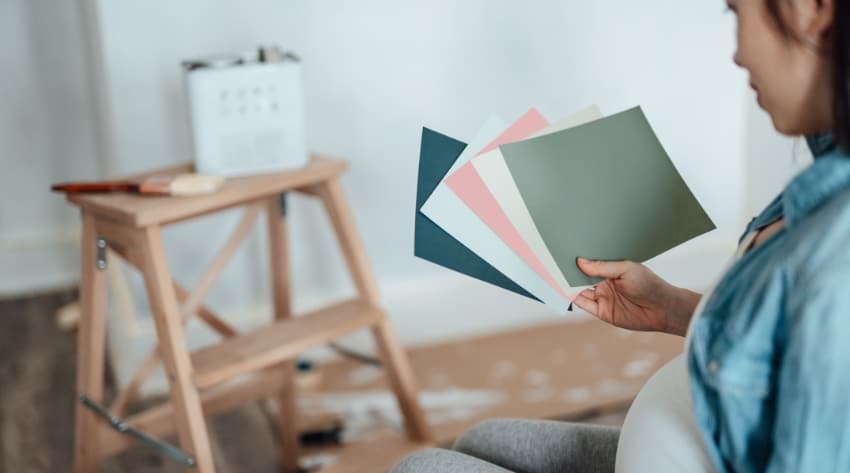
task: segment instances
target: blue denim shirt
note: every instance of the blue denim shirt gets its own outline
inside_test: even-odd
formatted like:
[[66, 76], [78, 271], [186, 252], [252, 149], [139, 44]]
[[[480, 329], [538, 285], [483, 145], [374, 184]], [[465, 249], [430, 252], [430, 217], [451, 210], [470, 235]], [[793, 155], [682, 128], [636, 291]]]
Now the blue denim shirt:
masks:
[[789, 183], [782, 193], [748, 225], [745, 235], [784, 217], [784, 227], [736, 261], [720, 280], [691, 329], [688, 363], [696, 418], [711, 457], [720, 472], [850, 472], [850, 155], [842, 149], [831, 146], [828, 134], [807, 139], [816, 160]]

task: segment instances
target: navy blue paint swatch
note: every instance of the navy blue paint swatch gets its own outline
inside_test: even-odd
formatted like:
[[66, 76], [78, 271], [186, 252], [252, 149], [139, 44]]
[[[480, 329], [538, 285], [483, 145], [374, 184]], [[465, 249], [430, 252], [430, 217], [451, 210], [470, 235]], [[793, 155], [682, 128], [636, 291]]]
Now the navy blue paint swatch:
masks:
[[533, 299], [537, 299], [502, 273], [459, 242], [437, 225], [421, 212], [421, 208], [427, 199], [465, 148], [467, 144], [423, 127], [420, 155], [417, 190], [414, 244], [414, 255], [444, 267], [492, 284]]

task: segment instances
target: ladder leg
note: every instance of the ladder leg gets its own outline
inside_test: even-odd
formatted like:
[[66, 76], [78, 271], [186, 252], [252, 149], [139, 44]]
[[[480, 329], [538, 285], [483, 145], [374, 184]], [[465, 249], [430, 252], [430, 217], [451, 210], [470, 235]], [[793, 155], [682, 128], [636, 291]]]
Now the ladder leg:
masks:
[[[385, 316], [371, 329], [389, 381], [395, 394], [400, 409], [405, 420], [405, 427], [410, 438], [419, 441], [427, 442], [432, 440], [431, 432], [419, 403], [413, 373], [406, 354], [397, 339], [388, 320]], [[339, 183], [336, 179], [332, 179], [321, 185], [319, 193], [323, 201], [345, 257], [349, 270], [361, 297], [377, 307], [380, 303], [377, 286], [369, 266], [367, 257]]]
[[349, 271], [356, 287], [361, 297], [376, 306], [380, 303], [377, 285], [372, 274], [364, 248], [358, 234], [351, 214], [337, 178], [333, 178], [319, 185], [319, 194], [324, 204], [325, 208], [335, 232]]
[[[81, 267], [79, 287], [80, 295], [80, 317], [77, 340], [77, 394], [84, 394], [96, 402], [102, 402], [105, 340], [105, 277], [102, 269], [97, 267], [98, 242], [94, 217], [84, 212], [82, 216], [81, 257], [80, 263]], [[97, 443], [100, 420], [78, 401], [75, 408], [75, 446], [74, 469], [75, 473], [92, 473], [98, 470], [99, 453], [97, 447]]]
[[[285, 213], [285, 194], [268, 200], [267, 206], [267, 225], [270, 250], [270, 271], [273, 308], [275, 320], [287, 319], [291, 317], [290, 277], [288, 256], [287, 223]], [[278, 421], [280, 437], [280, 458], [281, 472], [294, 473], [299, 470], [299, 414], [297, 406], [297, 388], [295, 380], [295, 360], [290, 360], [281, 364], [279, 369], [283, 384], [278, 396]]]
[[375, 339], [384, 369], [397, 400], [400, 409], [403, 415], [408, 436], [414, 440], [422, 442], [433, 442], [433, 437], [423, 412], [419, 404], [414, 375], [406, 353], [398, 341], [386, 315], [372, 328], [372, 333]]
[[193, 383], [191, 362], [185, 340], [179, 311], [158, 226], [144, 228], [142, 270], [158, 337], [159, 349], [169, 385], [170, 399], [174, 410], [180, 444], [183, 450], [195, 459], [195, 467], [189, 470], [201, 473], [214, 473], [214, 465], [208, 435], [197, 389]]

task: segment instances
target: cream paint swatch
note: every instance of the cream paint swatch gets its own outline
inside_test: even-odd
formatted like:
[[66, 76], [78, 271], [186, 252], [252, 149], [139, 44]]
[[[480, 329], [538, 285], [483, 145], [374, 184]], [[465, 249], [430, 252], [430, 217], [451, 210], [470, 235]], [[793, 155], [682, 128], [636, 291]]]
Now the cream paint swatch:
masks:
[[[535, 255], [560, 288], [560, 292], [569, 294], [575, 290], [569, 285], [550, 252], [536, 226], [523, 200], [500, 150], [497, 148], [475, 157], [470, 161], [504, 212]], [[590, 122], [603, 117], [598, 107], [594, 105], [575, 114], [533, 135], [535, 137], [559, 131]]]
[[[567, 313], [569, 303], [498, 236], [442, 181], [421, 208], [421, 212], [457, 240], [538, 299], [561, 314]], [[471, 160], [481, 150], [492, 146], [495, 140], [507, 136], [511, 127], [500, 125], [498, 119], [491, 118], [469, 144], [447, 175]]]

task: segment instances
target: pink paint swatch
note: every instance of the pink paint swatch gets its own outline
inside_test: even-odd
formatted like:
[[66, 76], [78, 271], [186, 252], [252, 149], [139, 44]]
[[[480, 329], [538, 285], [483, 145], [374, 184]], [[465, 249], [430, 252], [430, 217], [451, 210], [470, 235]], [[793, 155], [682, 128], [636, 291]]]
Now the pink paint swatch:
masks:
[[543, 129], [549, 125], [546, 119], [535, 109], [531, 108], [512, 125], [478, 153], [476, 156], [486, 153], [494, 149], [503, 144], [522, 140]]
[[[468, 162], [448, 177], [445, 182], [453, 192], [515, 252], [536, 272], [561, 295], [571, 303], [576, 296], [569, 296], [560, 287], [528, 245], [502, 209], [471, 162]], [[502, 144], [523, 139], [545, 128], [549, 124], [536, 110], [531, 109], [478, 155], [494, 149]]]

